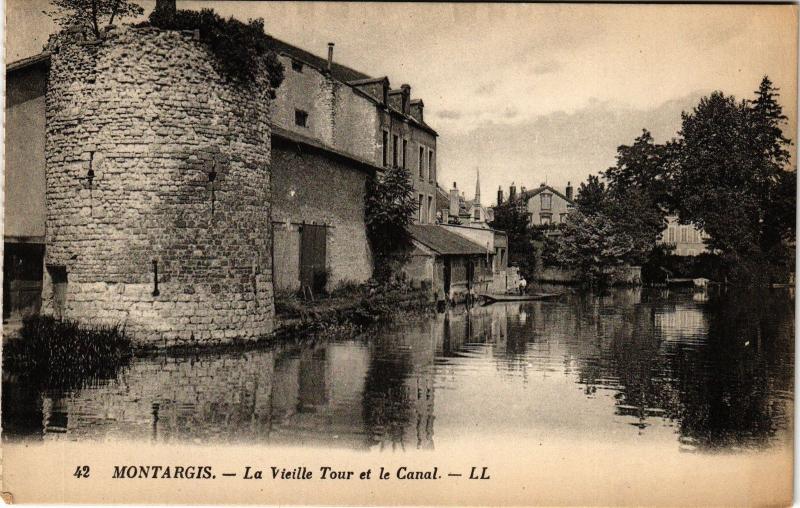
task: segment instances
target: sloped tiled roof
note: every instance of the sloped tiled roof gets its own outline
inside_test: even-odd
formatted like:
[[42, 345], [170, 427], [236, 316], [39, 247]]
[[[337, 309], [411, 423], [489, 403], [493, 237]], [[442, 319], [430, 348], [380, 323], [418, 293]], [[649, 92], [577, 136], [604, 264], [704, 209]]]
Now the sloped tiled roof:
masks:
[[[275, 51], [279, 52], [283, 52], [302, 61], [320, 69], [327, 69], [327, 58], [323, 58], [303, 49], [272, 37]], [[346, 66], [338, 63], [334, 60], [331, 67], [331, 75], [336, 79], [345, 83], [351, 81], [361, 80], [371, 78], [368, 75]]]
[[570, 204], [574, 204], [574, 201], [566, 197], [564, 194], [548, 185], [544, 185], [536, 189], [531, 190], [527, 190], [523, 193], [519, 193], [519, 199], [527, 200], [537, 195], [543, 191], [548, 190], [553, 193], [560, 197], [566, 201]]
[[413, 239], [419, 242], [440, 255], [483, 255], [487, 253], [486, 248], [442, 227], [434, 225], [411, 225], [406, 228]]

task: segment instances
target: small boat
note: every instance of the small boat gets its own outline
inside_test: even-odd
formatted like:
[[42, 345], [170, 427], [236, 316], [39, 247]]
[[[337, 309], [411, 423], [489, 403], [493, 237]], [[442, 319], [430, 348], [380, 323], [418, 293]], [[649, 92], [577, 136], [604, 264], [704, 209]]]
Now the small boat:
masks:
[[566, 293], [564, 291], [559, 293], [537, 293], [518, 295], [509, 294], [505, 295], [486, 295], [488, 294], [479, 295], [480, 298], [483, 298], [486, 304], [491, 304], [501, 302], [532, 301], [550, 299], [558, 297]]

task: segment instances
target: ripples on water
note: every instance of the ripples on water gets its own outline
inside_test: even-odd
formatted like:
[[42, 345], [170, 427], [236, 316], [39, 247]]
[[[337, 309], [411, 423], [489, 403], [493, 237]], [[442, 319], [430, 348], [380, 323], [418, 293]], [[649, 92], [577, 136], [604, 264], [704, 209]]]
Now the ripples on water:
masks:
[[433, 448], [434, 444], [472, 436], [522, 436], [542, 442], [554, 438], [619, 442], [670, 443], [682, 451], [736, 451], [761, 448], [791, 439], [794, 325], [794, 301], [787, 292], [733, 293], [712, 295], [636, 289], [614, 291], [604, 296], [574, 293], [555, 301], [499, 304], [468, 309], [462, 307], [400, 323], [377, 326], [354, 339], [220, 355], [136, 358], [112, 379], [94, 379], [77, 391], [42, 389], [36, 381], [4, 370], [2, 420], [5, 439], [134, 439], [162, 442], [236, 442], [355, 448]]

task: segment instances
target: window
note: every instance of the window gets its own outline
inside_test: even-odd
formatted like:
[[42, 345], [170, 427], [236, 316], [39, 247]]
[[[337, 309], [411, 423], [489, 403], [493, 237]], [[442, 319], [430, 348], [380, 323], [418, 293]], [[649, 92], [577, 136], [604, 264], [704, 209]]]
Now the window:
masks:
[[428, 196], [428, 214], [429, 220], [427, 220], [431, 223], [435, 223], [435, 212], [433, 202], [433, 198], [432, 196]]
[[302, 110], [295, 109], [295, 121], [296, 125], [303, 127], [307, 127], [308, 113]]
[[550, 210], [552, 207], [552, 195], [550, 194], [543, 194], [545, 193], [541, 194], [541, 209], [544, 210]]
[[681, 242], [687, 242], [687, 227], [685, 226], [681, 226]]
[[418, 166], [419, 173], [419, 177], [420, 179], [424, 179], [424, 147], [420, 145], [419, 149]]
[[480, 219], [480, 209], [476, 207], [474, 210], [474, 220], [479, 221]]
[[418, 220], [420, 223], [424, 223], [424, 217], [425, 219], [423, 206], [424, 204], [424, 196], [421, 194], [419, 194], [418, 199], [418, 209], [419, 211], [418, 216]]
[[675, 243], [675, 227], [673, 226], [669, 226], [668, 229], [668, 233], [669, 243]]
[[388, 166], [388, 149], [389, 135], [387, 131], [382, 132], [383, 136], [382, 155], [382, 160], [383, 166]]
[[406, 167], [407, 151], [407, 140], [403, 138], [402, 145], [402, 166], [405, 170]]
[[435, 181], [434, 162], [434, 152], [431, 150], [428, 155], [428, 168], [429, 182], [432, 183]]
[[300, 72], [302, 72], [303, 68], [303, 63], [299, 61], [292, 59], [291, 63], [291, 67], [293, 71]]
[[393, 152], [392, 161], [393, 167], [398, 167], [398, 137], [397, 135], [393, 135], [393, 143], [392, 154]]

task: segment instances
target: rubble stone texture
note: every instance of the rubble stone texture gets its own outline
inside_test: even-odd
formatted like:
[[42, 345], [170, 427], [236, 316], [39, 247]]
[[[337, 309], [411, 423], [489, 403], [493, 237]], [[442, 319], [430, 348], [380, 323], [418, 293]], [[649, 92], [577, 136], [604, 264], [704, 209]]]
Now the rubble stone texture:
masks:
[[[165, 346], [189, 342], [208, 343], [257, 338], [272, 331], [274, 319], [271, 249], [269, 86], [265, 76], [250, 84], [233, 83], [219, 72], [214, 57], [194, 33], [145, 28], [124, 27], [112, 29], [101, 42], [82, 42], [78, 33], [53, 39], [49, 49], [53, 52], [47, 95], [46, 173], [47, 189], [46, 253], [42, 311], [86, 322], [121, 323], [137, 342]], [[155, 297], [154, 260], [158, 269], [158, 293]]]

